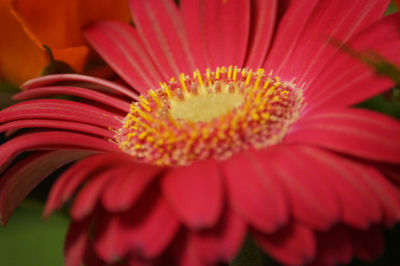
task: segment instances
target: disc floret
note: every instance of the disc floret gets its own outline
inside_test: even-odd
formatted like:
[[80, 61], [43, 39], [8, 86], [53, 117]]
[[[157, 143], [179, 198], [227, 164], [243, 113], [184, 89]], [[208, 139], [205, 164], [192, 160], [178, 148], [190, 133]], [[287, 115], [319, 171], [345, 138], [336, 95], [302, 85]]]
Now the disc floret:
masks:
[[156, 90], [149, 90], [148, 95], [140, 97], [140, 101], [132, 103], [130, 110], [116, 136], [116, 140], [120, 148], [142, 162], [172, 166], [189, 164], [195, 161], [211, 157], [220, 160], [227, 158], [245, 149], [266, 147], [280, 142], [286, 134], [290, 125], [297, 119], [302, 105], [302, 93], [293, 83], [283, 82], [277, 76], [265, 75], [264, 69], [252, 70], [231, 66], [227, 67], [219, 67], [214, 71], [207, 70], [203, 73], [196, 69], [192, 76], [181, 74], [177, 81], [174, 77], [167, 83], [162, 83], [160, 88]]

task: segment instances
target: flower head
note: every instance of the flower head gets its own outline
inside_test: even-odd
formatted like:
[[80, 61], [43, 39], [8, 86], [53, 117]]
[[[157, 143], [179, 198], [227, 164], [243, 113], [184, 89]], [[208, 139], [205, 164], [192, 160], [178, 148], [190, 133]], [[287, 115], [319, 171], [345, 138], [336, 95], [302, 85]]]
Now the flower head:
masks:
[[[84, 30], [89, 42], [122, 79], [117, 83], [87, 76], [70, 74], [47, 76], [27, 82], [16, 98], [26, 100], [0, 112], [1, 130], [13, 137], [0, 147], [0, 163], [4, 171], [0, 191], [0, 212], [3, 224], [21, 200], [54, 169], [80, 159], [59, 178], [51, 191], [45, 210], [45, 217], [72, 198], [71, 212], [72, 222], [66, 239], [65, 260], [67, 265], [133, 264], [190, 265], [211, 265], [232, 260], [248, 234], [268, 254], [285, 265], [309, 264], [322, 265], [349, 262], [354, 255], [367, 260], [379, 255], [383, 246], [381, 230], [397, 223], [400, 218], [399, 178], [400, 152], [400, 122], [383, 115], [349, 106], [391, 88], [393, 81], [376, 75], [372, 68], [333, 45], [331, 40], [339, 40], [358, 52], [371, 50], [400, 65], [399, 13], [381, 18], [389, 1], [303, 0], [299, 1], [183, 0], [178, 7], [173, 0], [130, 0], [134, 27], [120, 22], [97, 22]], [[62, 94], [80, 98], [81, 102], [56, 99], [41, 99]], [[15, 156], [25, 151], [34, 151], [26, 157], [8, 168]]]

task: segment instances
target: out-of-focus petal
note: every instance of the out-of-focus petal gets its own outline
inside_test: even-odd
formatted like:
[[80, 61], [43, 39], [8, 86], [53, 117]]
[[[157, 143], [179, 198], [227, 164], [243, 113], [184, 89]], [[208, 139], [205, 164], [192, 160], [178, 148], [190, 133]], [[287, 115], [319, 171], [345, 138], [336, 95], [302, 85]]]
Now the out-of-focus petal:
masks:
[[2, 39], [0, 42], [0, 78], [5, 80], [13, 84], [20, 84], [26, 80], [38, 76], [43, 68], [48, 64], [48, 58], [46, 52], [31, 39], [26, 34], [16, 18], [10, 12], [9, 0], [0, 0], [0, 35]]

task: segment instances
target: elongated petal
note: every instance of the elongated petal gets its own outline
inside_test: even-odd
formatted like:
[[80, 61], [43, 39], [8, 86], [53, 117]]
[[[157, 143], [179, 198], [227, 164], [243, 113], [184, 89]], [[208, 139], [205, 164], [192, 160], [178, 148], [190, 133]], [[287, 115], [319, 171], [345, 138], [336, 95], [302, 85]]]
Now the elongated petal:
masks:
[[195, 68], [193, 59], [190, 50], [184, 26], [180, 16], [176, 5], [173, 0], [151, 0], [147, 1], [135, 0], [130, 0], [130, 6], [133, 19], [136, 27], [146, 47], [152, 58], [162, 73], [165, 79], [179, 76], [180, 73], [190, 73]]
[[27, 90], [39, 87], [45, 86], [54, 85], [61, 82], [85, 82], [98, 85], [123, 94], [135, 100], [139, 100], [138, 94], [132, 90], [119, 84], [99, 78], [82, 75], [74, 74], [57, 74], [53, 75], [50, 75], [37, 78], [29, 81], [20, 86], [21, 88]]
[[[114, 261], [128, 252], [147, 258], [152, 258], [160, 254], [178, 230], [179, 224], [177, 219], [169, 209], [162, 197], [152, 192], [148, 191], [140, 200], [137, 206], [125, 213], [118, 215], [107, 214], [104, 218], [100, 220], [95, 229], [95, 244], [97, 253], [105, 260], [109, 262]], [[159, 226], [161, 221], [164, 226]]]
[[306, 160], [298, 153], [294, 147], [283, 146], [277, 149], [268, 149], [264, 152], [259, 152], [256, 157], [261, 163], [271, 169], [266, 174], [270, 179], [276, 174], [276, 178], [281, 180], [287, 191], [288, 197], [290, 201], [291, 210], [294, 218], [303, 224], [307, 225], [311, 228], [315, 228], [321, 230], [327, 230], [334, 224], [339, 221], [341, 217], [340, 210], [340, 203], [332, 189], [322, 177], [320, 173], [314, 170], [314, 166]]
[[224, 177], [227, 187], [228, 196], [234, 210], [241, 214], [250, 224], [259, 230], [268, 233], [274, 232], [280, 227], [288, 223], [289, 213], [286, 197], [281, 185], [274, 176], [269, 176], [266, 172], [265, 168], [261, 165], [248, 154], [232, 157], [223, 164]]
[[3, 144], [0, 149], [0, 164], [3, 168], [7, 165], [6, 163], [15, 158], [19, 154], [25, 151], [33, 150], [54, 149], [83, 150], [103, 152], [105, 151], [112, 152], [120, 152], [117, 145], [102, 139], [87, 135], [69, 132], [53, 131], [44, 132], [32, 133], [17, 137]]
[[[51, 120], [37, 119], [29, 119], [25, 120], [21, 120], [9, 122], [4, 124], [0, 126], [0, 132], [7, 131], [14, 134], [14, 130], [32, 128], [47, 128], [60, 129], [90, 134], [110, 139], [114, 137], [115, 133], [107, 129], [102, 128], [86, 124], [66, 121]], [[10, 135], [9, 133], [5, 136]]]
[[112, 184], [105, 190], [103, 197], [102, 204], [108, 211], [113, 212], [125, 211], [130, 208], [141, 195], [150, 183], [152, 181], [153, 181], [163, 168], [155, 167], [151, 165], [132, 163], [129, 168], [128, 168], [123, 172], [118, 175], [114, 175], [115, 179], [114, 179]]
[[0, 218], [2, 225], [6, 224], [11, 214], [14, 210], [22, 201], [37, 185], [58, 168], [71, 162], [82, 158], [89, 155], [89, 152], [69, 151], [55, 151], [53, 152], [36, 153], [19, 162], [13, 166], [2, 176], [0, 190]]
[[[328, 108], [346, 106], [354, 104], [378, 94], [392, 87], [394, 82], [383, 76], [378, 77], [373, 67], [368, 65], [359, 58], [342, 51], [326, 66], [316, 80], [306, 85], [308, 86], [306, 95], [309, 100], [311, 109], [317, 110], [323, 108]], [[356, 52], [365, 53], [365, 56], [371, 56], [376, 59], [378, 64], [382, 64], [381, 60], [387, 60], [396, 64], [400, 64], [400, 53], [398, 48], [400, 45], [400, 33], [397, 31], [400, 26], [400, 14], [396, 13], [385, 17], [376, 23], [369, 27], [349, 41], [348, 46]]]
[[374, 192], [376, 200], [380, 203], [380, 206], [384, 214], [383, 221], [386, 226], [393, 226], [400, 221], [400, 192], [376, 169], [372, 167], [365, 165], [353, 165], [352, 168], [354, 170], [360, 175], [360, 180], [364, 181], [371, 189]]
[[159, 87], [159, 83], [163, 80], [150, 59], [138, 34], [134, 28], [127, 24], [116, 22], [98, 22], [85, 29], [85, 35], [90, 43], [109, 65], [129, 84], [140, 93], [144, 93], [149, 89]]
[[[244, 0], [217, 1], [211, 0], [204, 1], [197, 0], [193, 1], [183, 1], [182, 6], [182, 10], [187, 14], [184, 14], [193, 52], [206, 52], [206, 56], [208, 60], [207, 64], [212, 70], [219, 66], [227, 66], [232, 65], [243, 66], [248, 44], [250, 17], [250, 1]], [[193, 16], [192, 20], [189, 16]]]
[[312, 261], [316, 252], [316, 243], [314, 233], [309, 229], [299, 224], [293, 224], [283, 228], [277, 233], [270, 235], [256, 233], [255, 237], [258, 243], [265, 252], [284, 264], [289, 265], [302, 265]]
[[51, 96], [62, 95], [69, 95], [76, 96], [98, 102], [122, 111], [128, 113], [129, 111], [130, 102], [125, 101], [102, 93], [87, 89], [83, 88], [72, 87], [66, 86], [50, 86], [48, 87], [41, 87], [29, 90], [26, 90], [15, 95], [13, 98], [19, 100], [24, 100], [36, 98], [42, 98]]
[[[16, 104], [5, 109], [0, 112], [0, 123], [11, 122], [11, 121], [27, 119], [48, 119], [72, 121], [108, 128], [113, 128], [118, 129], [121, 125], [122, 118], [109, 112], [103, 110], [86, 104], [63, 100], [56, 100], [52, 99], [50, 100], [33, 100]], [[120, 118], [120, 121], [116, 120]]]
[[[278, 22], [275, 35], [270, 50], [263, 66], [265, 69], [272, 70], [276, 73], [281, 73], [282, 68], [287, 65], [288, 60], [290, 59], [290, 55], [296, 45], [297, 42], [301, 35], [310, 15], [314, 9], [318, 2], [318, 0], [281, 0], [278, 5], [281, 16]], [[290, 81], [293, 77], [287, 77]]]
[[208, 265], [214, 265], [220, 262], [227, 262], [232, 260], [239, 250], [246, 234], [246, 225], [240, 217], [232, 211], [228, 209], [221, 220], [215, 228], [199, 232], [193, 232], [193, 244], [197, 252], [196, 252], [204, 263]]
[[384, 115], [375, 112], [359, 109], [343, 109], [345, 110], [330, 111], [304, 117], [295, 126], [290, 134], [286, 137], [285, 141], [292, 143], [304, 143], [321, 146], [332, 150], [356, 156], [367, 159], [396, 163], [400, 163], [400, 140], [399, 136], [400, 128], [400, 123]]
[[361, 176], [352, 169], [361, 167], [360, 165], [343, 158], [335, 154], [315, 147], [298, 146], [292, 148], [300, 158], [304, 158], [303, 161], [307, 163], [311, 169], [313, 169], [322, 176], [324, 176], [324, 181], [329, 185], [336, 195], [341, 204], [341, 214], [343, 222], [357, 228], [364, 229], [368, 228], [371, 224], [378, 223], [382, 218], [383, 213], [379, 203], [370, 187], [363, 181], [365, 177]]
[[[344, 1], [339, 1], [321, 0], [317, 5], [311, 14], [309, 19], [291, 55], [289, 60], [282, 71], [282, 78], [292, 78], [296, 77], [299, 85], [305, 82], [310, 82], [321, 71], [321, 67], [325, 65], [338, 51], [338, 47], [336, 47], [329, 42], [333, 38], [344, 42], [350, 39], [350, 37], [381, 17], [390, 1], [386, 0], [378, 2], [374, 0], [365, 0], [348, 2]], [[335, 15], [335, 19], [331, 18]]]
[[270, 46], [271, 39], [274, 32], [275, 21], [277, 17], [278, 7], [278, 0], [252, 0], [251, 3], [251, 14], [250, 27], [249, 42], [247, 50], [247, 55], [246, 59], [245, 66], [250, 67], [252, 69], [256, 69], [262, 66], [264, 62], [265, 57]]
[[172, 169], [167, 172], [163, 178], [161, 183], [163, 192], [168, 202], [177, 214], [187, 226], [193, 229], [199, 229], [212, 227], [217, 223], [220, 216], [223, 204], [223, 189], [218, 170], [217, 163], [213, 160], [208, 160], [195, 163], [191, 165]]
[[115, 167], [115, 168], [92, 177], [77, 194], [74, 200], [70, 210], [71, 217], [76, 221], [80, 221], [84, 219], [93, 212], [97, 204], [100, 200], [102, 194], [107, 187], [111, 182], [111, 178], [118, 177], [120, 173], [124, 173], [127, 171], [120, 171], [122, 170], [126, 170], [126, 168], [120, 167]]
[[83, 264], [85, 256], [87, 252], [87, 247], [89, 243], [88, 227], [90, 226], [91, 219], [87, 219], [87, 220], [80, 222], [73, 221], [69, 226], [65, 241], [64, 254], [64, 258], [66, 266], [79, 266]]
[[112, 153], [110, 154], [102, 154], [90, 157], [75, 164], [56, 181], [51, 190], [44, 211], [44, 217], [49, 217], [50, 213], [59, 208], [75, 191], [85, 180], [89, 180], [90, 178], [110, 169], [117, 168], [122, 165], [128, 165], [132, 162], [132, 158], [128, 155], [121, 153]]

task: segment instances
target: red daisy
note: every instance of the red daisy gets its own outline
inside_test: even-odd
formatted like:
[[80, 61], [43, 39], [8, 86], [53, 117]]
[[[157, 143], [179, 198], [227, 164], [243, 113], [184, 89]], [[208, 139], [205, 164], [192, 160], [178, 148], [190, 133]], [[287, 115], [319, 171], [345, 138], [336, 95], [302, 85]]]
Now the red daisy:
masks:
[[[183, 0], [178, 7], [172, 0], [131, 0], [130, 4], [135, 27], [119, 22], [100, 22], [84, 30], [88, 41], [125, 82], [116, 83], [86, 76], [69, 74], [42, 77], [28, 82], [15, 98], [25, 100], [0, 112], [1, 130], [11, 137], [0, 148], [0, 163], [3, 173], [0, 190], [0, 211], [2, 222], [6, 223], [12, 211], [35, 186], [57, 168], [80, 159], [59, 178], [51, 191], [45, 210], [45, 217], [72, 198], [71, 209], [72, 222], [66, 239], [65, 265], [137, 264], [186, 265], [211, 265], [232, 260], [248, 234], [268, 254], [285, 265], [311, 264], [324, 265], [349, 262], [353, 256], [370, 260], [381, 253], [383, 245], [381, 228], [394, 226], [400, 219], [399, 175], [400, 153], [400, 123], [384, 115], [350, 106], [391, 88], [394, 83], [335, 46], [330, 40], [345, 42], [348, 47], [361, 52], [371, 51], [400, 65], [400, 14], [381, 17], [390, 1], [295, 0], [268, 1], [260, 0]], [[59, 99], [36, 99], [70, 94], [82, 102]], [[25, 151], [31, 152], [12, 165], [16, 156]]]

